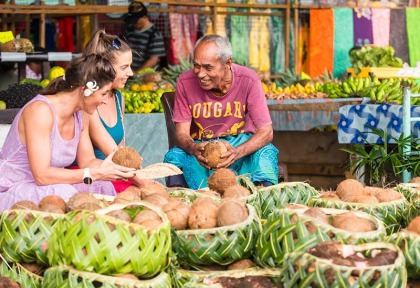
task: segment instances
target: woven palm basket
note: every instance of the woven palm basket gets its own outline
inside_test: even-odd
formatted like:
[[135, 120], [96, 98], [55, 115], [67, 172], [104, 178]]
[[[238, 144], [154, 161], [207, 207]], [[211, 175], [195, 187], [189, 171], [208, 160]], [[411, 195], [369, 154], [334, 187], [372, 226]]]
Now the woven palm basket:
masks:
[[240, 223], [234, 225], [219, 227], [209, 229], [177, 230], [172, 233], [173, 237], [173, 250], [177, 255], [179, 262], [184, 265], [208, 265], [213, 264], [228, 265], [240, 259], [249, 258], [253, 252], [258, 237], [261, 231], [261, 224], [255, 209], [252, 205], [247, 204], [249, 214], [247, 219]]
[[[115, 204], [103, 209], [94, 211], [74, 211], [66, 214], [65, 218], [56, 227], [50, 238], [48, 253], [48, 258], [51, 266], [64, 265], [72, 265], [79, 271], [92, 272], [106, 275], [127, 274], [133, 274], [139, 277], [152, 277], [160, 272], [168, 266], [171, 249], [170, 222], [161, 209], [149, 203], [142, 201], [125, 204]], [[132, 205], [137, 205], [141, 208], [147, 208], [157, 213], [161, 218], [163, 222], [153, 230], [140, 225], [120, 220], [105, 214], [115, 210], [120, 210]]]
[[376, 217], [382, 221], [386, 229], [388, 234], [391, 234], [399, 231], [402, 225], [404, 225], [406, 217], [404, 215], [408, 206], [407, 200], [403, 197], [401, 199], [393, 201], [374, 204], [362, 203], [351, 203], [338, 200], [323, 198], [318, 197], [320, 196], [314, 196], [309, 201], [308, 205], [314, 207], [333, 208], [347, 210], [357, 211], [361, 211], [367, 213]]
[[394, 244], [400, 248], [403, 253], [404, 257], [405, 257], [408, 275], [410, 277], [416, 278], [420, 278], [420, 235], [409, 231], [403, 230], [397, 233], [390, 235], [387, 241]]
[[17, 263], [7, 263], [4, 259], [2, 255], [0, 255], [0, 277], [6, 277], [10, 279], [19, 283], [22, 288], [37, 288], [41, 287], [42, 282], [43, 278], [29, 271], [19, 264]]
[[153, 278], [145, 280], [136, 280], [117, 277], [107, 276], [99, 274], [87, 272], [79, 271], [67, 266], [58, 266], [47, 269], [45, 272], [42, 288], [49, 288], [53, 287], [68, 288], [76, 287], [85, 288], [171, 288], [171, 280], [169, 275], [165, 272], [161, 272]]
[[[376, 226], [376, 230], [367, 232], [360, 232], [356, 233], [336, 228], [331, 225], [321, 222], [303, 213], [308, 209], [295, 209], [283, 208], [274, 210], [266, 221], [263, 222], [263, 231], [260, 236], [256, 245], [256, 249], [255, 260], [260, 266], [277, 268], [281, 267], [286, 253], [295, 251], [296, 252], [303, 251], [314, 246], [319, 243], [329, 241], [337, 241], [344, 244], [355, 244], [379, 241], [383, 240], [386, 236], [385, 229], [381, 221], [372, 216], [362, 212], [354, 212], [358, 217], [370, 220]], [[327, 209], [322, 209], [327, 216], [337, 215], [348, 212], [347, 210]], [[307, 223], [317, 227], [316, 232], [311, 234], [306, 227]], [[296, 222], [292, 223], [292, 217], [295, 217]]]
[[64, 214], [59, 214], [27, 210], [9, 210], [2, 212], [0, 220], [0, 249], [3, 256], [7, 262], [28, 262], [26, 263], [36, 262], [42, 265], [48, 265], [47, 253], [46, 252], [50, 235], [53, 230], [64, 217]]
[[282, 279], [286, 288], [309, 287], [321, 287], [325, 288], [340, 287], [345, 288], [374, 287], [401, 288], [406, 287], [407, 279], [407, 272], [405, 268], [405, 260], [400, 250], [395, 246], [391, 244], [379, 242], [370, 243], [355, 245], [354, 249], [358, 251], [368, 258], [371, 257], [371, 253], [374, 249], [378, 249], [382, 251], [392, 250], [397, 251], [398, 255], [394, 263], [390, 265], [361, 267], [359, 268], [333, 264], [330, 259], [322, 259], [305, 252], [293, 252], [285, 254], [285, 259], [283, 266]]
[[261, 206], [262, 218], [267, 218], [274, 209], [283, 207], [286, 204], [300, 204], [307, 205], [309, 199], [313, 196], [319, 195], [319, 192], [312, 187], [308, 184], [303, 182], [287, 182], [272, 186], [259, 189], [260, 200]]
[[407, 226], [409, 222], [416, 217], [420, 215], [420, 183], [401, 183], [395, 188], [398, 192], [402, 193], [409, 203], [404, 214], [405, 219], [405, 223]]
[[265, 276], [271, 278], [276, 282], [280, 281], [281, 269], [274, 269], [254, 267], [255, 268], [251, 268], [240, 270], [218, 271], [196, 271], [181, 269], [174, 270], [172, 276], [172, 283], [173, 287], [177, 288], [196, 287], [201, 287], [205, 288], [209, 287], [216, 288], [222, 288], [221, 284], [217, 283], [217, 279], [223, 277], [242, 278], [248, 276]]

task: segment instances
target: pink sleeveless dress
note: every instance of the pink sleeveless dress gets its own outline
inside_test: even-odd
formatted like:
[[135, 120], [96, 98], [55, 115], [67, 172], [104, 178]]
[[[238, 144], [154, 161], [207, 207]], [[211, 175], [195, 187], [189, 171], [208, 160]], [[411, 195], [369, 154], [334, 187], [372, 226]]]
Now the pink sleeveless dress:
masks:
[[18, 130], [18, 121], [23, 110], [26, 106], [35, 101], [44, 101], [49, 104], [53, 112], [54, 120], [53, 127], [50, 138], [51, 142], [51, 166], [62, 168], [72, 164], [76, 157], [76, 153], [82, 128], [82, 114], [80, 110], [74, 114], [75, 120], [75, 135], [73, 139], [69, 140], [64, 140], [60, 134], [57, 125], [55, 112], [51, 102], [44, 96], [38, 95], [24, 106], [15, 117], [0, 153], [0, 212], [9, 209], [14, 203], [24, 200], [29, 200], [38, 204], [41, 199], [48, 195], [56, 195], [61, 197], [66, 200], [77, 192], [86, 192], [114, 196], [116, 193], [111, 182], [105, 181], [96, 181], [91, 185], [87, 185], [83, 183], [73, 184], [57, 184], [41, 186], [36, 184], [32, 174], [28, 159], [26, 147], [20, 140]]

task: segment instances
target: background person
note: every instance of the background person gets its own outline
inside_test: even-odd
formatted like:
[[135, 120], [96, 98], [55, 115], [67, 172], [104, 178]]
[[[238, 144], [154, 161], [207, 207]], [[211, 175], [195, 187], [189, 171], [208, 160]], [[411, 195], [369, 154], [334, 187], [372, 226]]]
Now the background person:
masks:
[[[93, 55], [72, 60], [68, 65], [64, 77], [58, 77], [53, 81], [37, 96], [25, 105], [15, 117], [0, 153], [0, 211], [8, 209], [15, 203], [22, 200], [28, 200], [38, 203], [44, 197], [48, 195], [56, 195], [66, 199], [79, 191], [110, 195], [115, 195], [115, 190], [110, 182], [98, 180], [115, 180], [134, 176], [134, 169], [122, 167], [113, 163], [110, 157], [104, 160], [96, 159], [89, 136], [89, 121], [80, 111], [92, 114], [101, 104], [105, 103], [115, 77], [115, 72], [110, 62], [99, 56]], [[72, 163], [76, 157], [81, 169], [72, 170], [63, 168]], [[88, 183], [93, 181], [92, 185], [87, 185], [82, 182]]]
[[[173, 119], [175, 123], [175, 135], [176, 147], [170, 150], [165, 156], [164, 162], [173, 164], [183, 170], [185, 181], [189, 188], [196, 189], [207, 186], [207, 179], [212, 172], [208, 167], [206, 159], [201, 156], [201, 152], [207, 141], [218, 139], [224, 140], [228, 152], [221, 156], [227, 159], [216, 168], [230, 168], [239, 175], [251, 173], [252, 181], [260, 185], [269, 186], [278, 182], [277, 149], [270, 143], [273, 138], [272, 124], [261, 82], [257, 74], [251, 69], [232, 63], [232, 49], [228, 39], [218, 35], [209, 34], [203, 37], [197, 41], [194, 50], [194, 68], [180, 75], [177, 82], [173, 115]], [[182, 175], [168, 177], [167, 186], [182, 186]]]

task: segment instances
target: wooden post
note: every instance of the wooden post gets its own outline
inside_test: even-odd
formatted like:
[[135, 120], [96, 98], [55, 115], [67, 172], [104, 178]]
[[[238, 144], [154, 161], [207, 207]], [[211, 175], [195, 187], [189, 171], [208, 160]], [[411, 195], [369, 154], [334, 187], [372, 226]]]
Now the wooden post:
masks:
[[[12, 14], [10, 18], [11, 20], [10, 24], [11, 23], [10, 29], [15, 36], [16, 31], [15, 20], [15, 14]], [[13, 5], [16, 3], [14, 2], [16, 1], [12, 0], [9, 2]]]
[[[41, 15], [40, 13], [39, 28], [39, 46], [45, 48], [46, 42], [45, 32], [46, 26], [46, 16], [43, 12]], [[44, 1], [42, 0], [41, 1], [40, 5], [43, 6], [45, 5]]]
[[25, 17], [25, 38], [29, 39], [30, 37], [30, 16], [31, 18], [30, 14], [27, 14]]
[[285, 24], [285, 68], [288, 69], [289, 69], [290, 65], [289, 57], [290, 57], [290, 33], [290, 9], [290, 0], [286, 0], [287, 8], [286, 7]]
[[295, 36], [294, 40], [295, 44], [295, 52], [294, 56], [295, 62], [295, 73], [300, 73], [301, 67], [302, 66], [298, 66], [299, 56], [299, 52], [298, 54], [299, 48], [299, 11], [297, 7], [298, 6], [295, 6], [294, 11], [294, 36]]
[[[213, 6], [213, 24], [212, 22], [213, 29], [213, 33], [216, 33], [216, 28], [217, 14], [218, 16], [217, 10], [217, 6], [215, 6], [217, 5]], [[217, 4], [217, 0], [214, 0], [214, 3]]]

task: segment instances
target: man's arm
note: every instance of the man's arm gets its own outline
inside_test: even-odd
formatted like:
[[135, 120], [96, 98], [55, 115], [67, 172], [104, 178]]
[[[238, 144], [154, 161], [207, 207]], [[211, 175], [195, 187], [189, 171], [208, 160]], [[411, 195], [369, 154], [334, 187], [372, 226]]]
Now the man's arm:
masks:
[[196, 157], [199, 163], [205, 168], [210, 169], [205, 158], [201, 154], [203, 147], [208, 143], [195, 143], [193, 139], [190, 137], [190, 133], [191, 123], [189, 122], [181, 123], [177, 122], [179, 123], [175, 123], [175, 143], [177, 147], [182, 149], [187, 153]]
[[149, 68], [154, 68], [158, 63], [159, 58], [155, 56], [153, 56], [151, 57], [143, 63], [143, 64], [136, 72], [136, 73], [144, 69]]
[[226, 161], [218, 165], [217, 168], [224, 168], [228, 167], [241, 158], [253, 153], [268, 144], [273, 140], [273, 130], [271, 124], [256, 129], [256, 133], [247, 141], [239, 146], [235, 148], [231, 146], [228, 142], [224, 142], [225, 145], [228, 151], [224, 154], [220, 156], [224, 158], [226, 157]]

